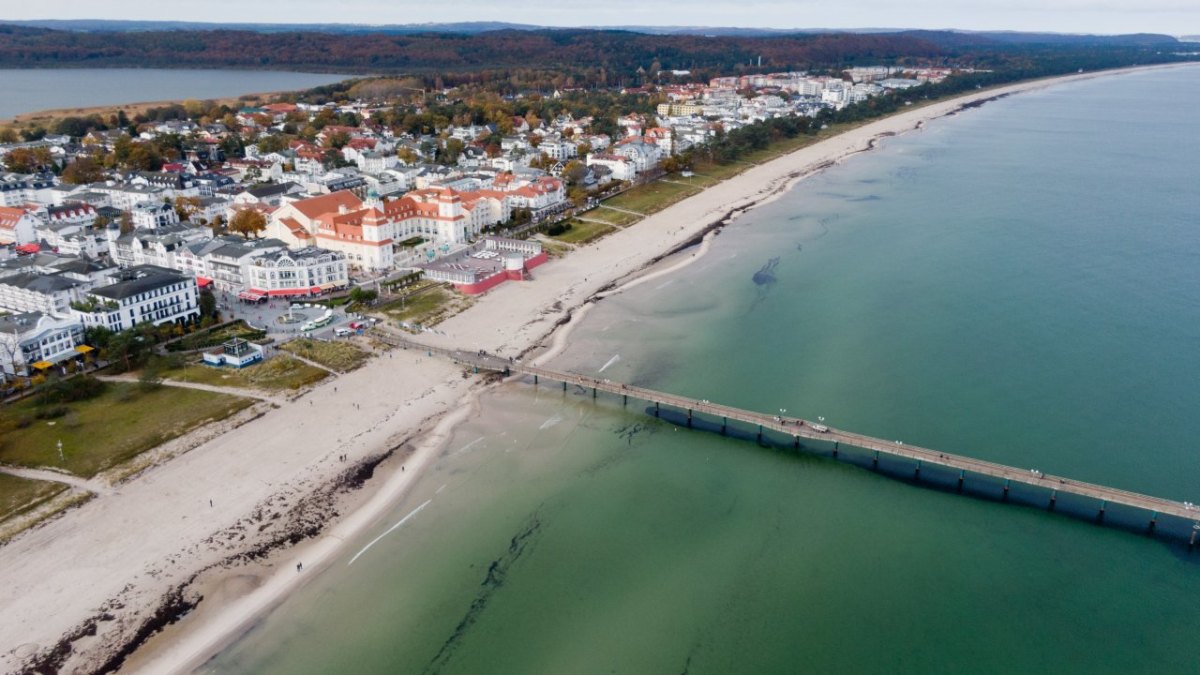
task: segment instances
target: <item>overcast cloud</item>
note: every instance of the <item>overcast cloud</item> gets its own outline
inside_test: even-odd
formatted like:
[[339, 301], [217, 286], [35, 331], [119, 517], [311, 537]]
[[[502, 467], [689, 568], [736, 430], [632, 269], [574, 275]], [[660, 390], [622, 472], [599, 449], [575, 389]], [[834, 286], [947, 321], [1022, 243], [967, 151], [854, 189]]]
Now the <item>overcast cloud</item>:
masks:
[[124, 0], [48, 0], [31, 4], [5, 0], [0, 19], [95, 18], [232, 22], [397, 24], [433, 22], [498, 21], [555, 26], [645, 25], [738, 26], [785, 28], [860, 28], [864, 27], [941, 28], [1107, 33], [1152, 32], [1177, 35], [1200, 34], [1200, 0], [790, 0], [604, 0], [545, 0], [535, 1], [453, 0], [444, 3], [376, 0], [210, 0], [203, 2]]

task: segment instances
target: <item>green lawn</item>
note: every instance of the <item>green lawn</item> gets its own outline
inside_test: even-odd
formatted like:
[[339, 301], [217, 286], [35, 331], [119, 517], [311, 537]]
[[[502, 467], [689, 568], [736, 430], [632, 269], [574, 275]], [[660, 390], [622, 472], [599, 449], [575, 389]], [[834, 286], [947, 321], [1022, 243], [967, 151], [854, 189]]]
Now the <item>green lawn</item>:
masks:
[[641, 217], [628, 213], [602, 208], [596, 208], [582, 214], [589, 219], [601, 220], [615, 226], [625, 227], [642, 219]]
[[472, 304], [472, 299], [443, 286], [436, 286], [418, 293], [411, 294], [402, 299], [394, 299], [376, 306], [374, 312], [381, 313], [389, 319], [400, 322], [430, 326], [461, 311]]
[[699, 189], [713, 186], [719, 182], [717, 179], [707, 176], [696, 174], [689, 177], [685, 177], [678, 173], [667, 174], [664, 180], [690, 185]]
[[164, 371], [163, 376], [167, 379], [218, 386], [254, 388], [268, 390], [295, 390], [324, 379], [329, 374], [323, 370], [288, 356], [278, 355], [264, 362], [238, 370], [223, 367], [218, 368], [201, 364], [190, 364], [182, 368]]
[[613, 232], [616, 228], [612, 226], [570, 219], [569, 223], [572, 228], [561, 234], [553, 236], [551, 238], [565, 243], [579, 245], [587, 243]]
[[643, 214], [650, 214], [661, 210], [689, 196], [695, 195], [700, 192], [700, 188], [656, 181], [632, 189], [615, 197], [604, 201], [606, 205], [630, 210]]
[[0, 521], [19, 515], [34, 508], [67, 489], [66, 485], [51, 482], [32, 480], [0, 473]]
[[326, 342], [305, 338], [301, 338], [282, 344], [280, 348], [321, 364], [338, 372], [347, 372], [362, 365], [369, 357], [368, 353], [354, 345], [343, 341]]
[[[76, 475], [88, 477], [120, 464], [164, 442], [180, 436], [209, 421], [222, 419], [250, 405], [252, 401], [243, 398], [195, 390], [162, 386], [146, 391], [139, 383], [109, 382], [103, 394], [89, 400], [62, 405], [69, 411], [65, 415], [52, 419], [35, 419], [37, 408], [33, 398], [0, 408], [0, 462], [32, 467], [49, 466], [63, 468]], [[65, 464], [59, 459], [56, 442], [62, 440]]]

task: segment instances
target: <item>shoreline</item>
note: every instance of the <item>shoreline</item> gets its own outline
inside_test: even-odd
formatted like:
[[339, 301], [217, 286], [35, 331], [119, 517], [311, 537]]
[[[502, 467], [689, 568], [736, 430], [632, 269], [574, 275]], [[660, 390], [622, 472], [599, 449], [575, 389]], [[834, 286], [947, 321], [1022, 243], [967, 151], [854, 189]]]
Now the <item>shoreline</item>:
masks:
[[[745, 171], [542, 268], [531, 284], [501, 286], [471, 308], [441, 324], [446, 336], [423, 335], [431, 344], [486, 348], [495, 353], [550, 360], [565, 348], [570, 334], [597, 301], [677, 270], [708, 253], [721, 227], [751, 209], [779, 198], [798, 182], [878, 145], [880, 139], [922, 128], [930, 120], [953, 115], [997, 98], [1067, 82], [1141, 70], [1195, 65], [1175, 64], [1065, 76], [1016, 84], [941, 101], [865, 124]], [[396, 461], [385, 458], [376, 463], [392, 472], [352, 496], [360, 504], [342, 518], [335, 515], [348, 500], [342, 496], [306, 542], [278, 547], [261, 567], [272, 576], [223, 606], [204, 606], [163, 635], [121, 644], [134, 653], [126, 669], [173, 673], [203, 663], [237, 636], [238, 631], [281, 602], [309, 574], [297, 575], [290, 564], [303, 555], [306, 571], [327, 563], [345, 548], [346, 541], [376, 523], [422, 474], [420, 470], [396, 472]], [[419, 367], [425, 387], [422, 399], [436, 391], [441, 407], [415, 422], [409, 419], [392, 424], [382, 438], [360, 439], [355, 459], [370, 459], [381, 452], [368, 441], [396, 450], [415, 442], [418, 447], [402, 461], [426, 463], [449, 438], [456, 426], [469, 416], [488, 386], [460, 378], [458, 370], [444, 364]], [[171, 552], [172, 580], [180, 584], [154, 585], [140, 597], [146, 615], [194, 592], [192, 582], [205, 571], [228, 577], [246, 570], [227, 563], [230, 557], [192, 559], [192, 548], [158, 547]], [[23, 558], [15, 548], [35, 545], [68, 526], [56, 527], [63, 520], [81, 521], [108, 517], [103, 503], [86, 506], [38, 532], [39, 537], [24, 535], [0, 550], [0, 562], [38, 563], [32, 552]], [[387, 363], [417, 356], [410, 351], [392, 351], [395, 359], [376, 356], [363, 368], [339, 379], [365, 384], [388, 395], [399, 373]], [[309, 463], [321, 462], [325, 478], [305, 485], [310, 494], [327, 488], [345, 469], [330, 471], [330, 455], [345, 448], [340, 437], [325, 450], [310, 450]], [[296, 412], [313, 410], [298, 399], [281, 413], [250, 425], [261, 434], [310, 416]], [[336, 400], [336, 381], [304, 394], [301, 398], [320, 397], [323, 403]], [[2, 645], [4, 668], [22, 665], [12, 656], [29, 642]], [[275, 490], [259, 491], [240, 517], [275, 499]], [[86, 627], [100, 606], [69, 622], [75, 628]], [[96, 669], [104, 664], [85, 655], [70, 665]], [[111, 634], [66, 643], [85, 649]], [[88, 545], [67, 540], [52, 547], [59, 552]], [[76, 573], [66, 587], [43, 592], [68, 592], [83, 582]], [[2, 624], [18, 623], [25, 633], [37, 617], [22, 622], [11, 617]], [[380, 429], [361, 430], [361, 420], [351, 441]], [[188, 468], [175, 467], [178, 481], [188, 479]], [[194, 453], [214, 454], [208, 442]], [[678, 256], [699, 243], [700, 248], [681, 260]], [[278, 455], [291, 457], [287, 447], [273, 451]], [[385, 445], [398, 435], [404, 438], [399, 444]], [[162, 560], [146, 560], [157, 570]], [[217, 526], [205, 526], [199, 531], [211, 533]], [[148, 480], [167, 472], [158, 470]], [[175, 461], [192, 460], [191, 454]]]

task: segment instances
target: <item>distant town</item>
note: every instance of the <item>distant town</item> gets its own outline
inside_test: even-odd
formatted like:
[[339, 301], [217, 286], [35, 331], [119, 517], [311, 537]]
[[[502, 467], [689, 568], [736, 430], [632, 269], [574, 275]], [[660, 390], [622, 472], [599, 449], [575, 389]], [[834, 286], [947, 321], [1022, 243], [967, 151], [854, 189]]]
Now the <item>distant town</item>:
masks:
[[[607, 197], [668, 174], [691, 179], [695, 153], [742, 129], [780, 118], [808, 118], [947, 78], [952, 68], [856, 67], [831, 76], [791, 72], [687, 81], [688, 71], [669, 71], [671, 82], [601, 93], [630, 107], [605, 118], [563, 112], [541, 119], [521, 96], [488, 103], [490, 115], [439, 116], [430, 111], [456, 102], [457, 90], [403, 92], [383, 85], [386, 95], [322, 102], [277, 100], [236, 108], [192, 101], [128, 119], [123, 111], [107, 120], [68, 117], [51, 130], [5, 130], [0, 155], [7, 172], [0, 179], [0, 368], [8, 388], [26, 386], [38, 375], [84, 363], [95, 328], [113, 335], [142, 324], [176, 326], [179, 333], [214, 323], [218, 314], [212, 294], [246, 304], [319, 299], [357, 288], [378, 290], [418, 278], [452, 285], [464, 295], [481, 293], [506, 280], [523, 279], [546, 258], [555, 236], [575, 225], [607, 223], [585, 215]], [[544, 110], [548, 101], [573, 101], [556, 109], [565, 111], [598, 94], [565, 89], [528, 95]]]

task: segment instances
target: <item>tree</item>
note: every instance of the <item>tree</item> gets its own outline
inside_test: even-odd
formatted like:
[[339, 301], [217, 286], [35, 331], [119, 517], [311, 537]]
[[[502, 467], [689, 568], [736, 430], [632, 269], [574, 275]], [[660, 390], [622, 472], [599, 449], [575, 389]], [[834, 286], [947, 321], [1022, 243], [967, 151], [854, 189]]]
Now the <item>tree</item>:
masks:
[[370, 289], [365, 289], [361, 287], [355, 287], [349, 292], [349, 297], [352, 303], [359, 304], [367, 304], [372, 302], [376, 299], [378, 295], [377, 291]]
[[189, 221], [199, 211], [200, 205], [200, 199], [197, 197], [178, 197], [175, 201], [173, 206], [177, 214], [181, 221]]
[[16, 131], [10, 127], [6, 127], [0, 130], [0, 143], [14, 143], [19, 142], [20, 138]]
[[252, 208], [247, 208], [238, 211], [231, 219], [229, 225], [230, 230], [240, 234], [247, 239], [252, 236], [256, 236], [266, 228], [266, 219], [262, 213]]
[[584, 163], [576, 159], [567, 162], [563, 170], [562, 177], [568, 184], [577, 185], [587, 176], [588, 169]]
[[[16, 148], [8, 152], [4, 157], [4, 164], [8, 170], [17, 173], [33, 173], [41, 167], [45, 165], [41, 160], [36, 150], [47, 150], [43, 148], [34, 149], [28, 148]], [[48, 158], [48, 151], [46, 155]]]
[[131, 212], [129, 211], [122, 211], [119, 223], [120, 234], [127, 234], [133, 231], [134, 225]]
[[215, 296], [210, 289], [207, 288], [200, 291], [198, 299], [198, 305], [201, 317], [217, 317], [217, 305]]
[[94, 159], [90, 157], [80, 157], [67, 166], [63, 171], [61, 177], [64, 182], [72, 184], [84, 184], [98, 182], [104, 178], [103, 167]]

